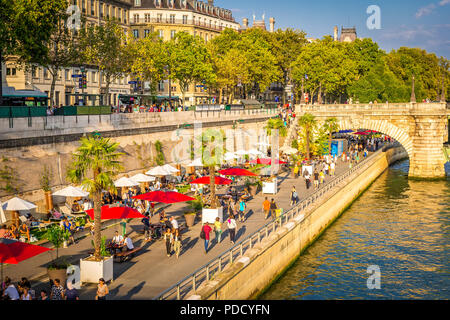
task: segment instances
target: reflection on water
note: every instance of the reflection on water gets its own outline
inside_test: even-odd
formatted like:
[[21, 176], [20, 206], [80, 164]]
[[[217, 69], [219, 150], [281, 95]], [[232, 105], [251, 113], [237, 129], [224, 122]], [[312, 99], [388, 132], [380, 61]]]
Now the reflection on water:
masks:
[[[368, 190], [306, 251], [286, 274], [263, 295], [260, 299], [444, 299], [450, 299], [449, 235], [450, 215], [450, 179], [432, 182], [407, 180], [409, 161], [404, 161], [396, 164], [380, 176]], [[367, 285], [368, 274], [366, 269], [372, 265], [379, 266], [381, 273], [381, 289], [368, 290]]]

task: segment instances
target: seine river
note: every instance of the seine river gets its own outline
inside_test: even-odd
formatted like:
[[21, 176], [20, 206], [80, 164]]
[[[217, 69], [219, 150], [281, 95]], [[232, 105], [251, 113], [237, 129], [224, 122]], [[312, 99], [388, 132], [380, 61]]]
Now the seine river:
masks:
[[[395, 164], [380, 176], [371, 186], [295, 263], [260, 299], [286, 300], [305, 299], [450, 299], [450, 180], [433, 182], [413, 181], [407, 179], [409, 161], [403, 161]], [[367, 285], [376, 286], [374, 270], [378, 268], [380, 272], [379, 289], [369, 289]], [[376, 266], [368, 271], [369, 266]]]

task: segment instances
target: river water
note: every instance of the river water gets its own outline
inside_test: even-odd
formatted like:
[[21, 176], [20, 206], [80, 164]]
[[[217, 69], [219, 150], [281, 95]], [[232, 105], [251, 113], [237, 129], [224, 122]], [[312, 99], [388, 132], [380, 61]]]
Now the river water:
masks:
[[[395, 164], [383, 173], [359, 199], [354, 202], [350, 208], [312, 245], [306, 250], [294, 264], [260, 299], [286, 300], [341, 299], [450, 299], [450, 236], [450, 180], [433, 182], [408, 180], [407, 176], [409, 164], [407, 160]], [[377, 283], [377, 267], [380, 275]]]

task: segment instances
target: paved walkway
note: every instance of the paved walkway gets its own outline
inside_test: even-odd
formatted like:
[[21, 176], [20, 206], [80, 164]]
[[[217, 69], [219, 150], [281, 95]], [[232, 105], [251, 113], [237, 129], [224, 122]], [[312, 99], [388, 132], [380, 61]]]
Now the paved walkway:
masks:
[[[218, 244], [213, 240], [208, 254], [204, 254], [204, 245], [199, 236], [201, 226], [199, 222], [183, 234], [183, 246], [179, 260], [174, 256], [169, 258], [166, 254], [165, 244], [163, 240], [142, 244], [143, 236], [135, 231], [142, 229], [142, 225], [138, 218], [126, 227], [134, 240], [135, 246], [145, 246], [140, 254], [129, 261], [121, 263], [114, 263], [114, 281], [109, 285], [110, 293], [109, 299], [151, 299], [207, 263], [231, 247], [228, 232], [225, 227], [222, 243]], [[313, 186], [307, 191], [304, 179], [300, 178], [295, 179], [291, 178], [289, 173], [285, 172], [279, 175], [279, 192], [276, 196], [259, 194], [253, 199], [248, 202], [247, 220], [243, 223], [238, 222], [237, 243], [266, 224], [261, 208], [265, 196], [275, 199], [279, 207], [285, 210], [290, 209], [290, 192], [294, 184], [301, 200], [314, 192]], [[37, 290], [43, 287], [48, 289], [48, 278], [44, 275], [46, 271], [45, 265], [51, 260], [50, 254], [45, 253], [18, 264], [6, 266], [3, 274], [12, 277], [13, 281], [18, 281], [22, 277], [35, 278], [40, 275], [38, 279], [32, 282], [33, 287]], [[69, 261], [75, 263], [81, 258], [87, 256], [87, 252], [92, 250], [91, 241], [93, 237], [88, 236], [76, 244], [60, 250], [60, 256], [67, 256]], [[80, 298], [89, 300], [95, 297], [96, 285], [85, 284], [80, 291]], [[185, 204], [175, 204], [165, 210], [168, 215], [182, 215]], [[348, 170], [348, 163], [343, 163], [339, 160], [336, 169], [336, 176]], [[105, 230], [102, 234], [111, 239], [115, 231], [119, 229], [118, 225]], [[158, 217], [154, 216], [151, 222], [157, 222]], [[225, 188], [219, 189], [218, 193], [224, 192]]]

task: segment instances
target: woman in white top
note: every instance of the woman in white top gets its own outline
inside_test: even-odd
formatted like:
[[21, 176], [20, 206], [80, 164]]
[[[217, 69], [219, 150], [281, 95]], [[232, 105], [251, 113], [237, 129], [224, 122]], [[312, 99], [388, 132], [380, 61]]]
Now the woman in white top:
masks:
[[29, 288], [25, 287], [23, 289], [23, 293], [21, 297], [21, 300], [32, 300], [31, 294], [29, 292]]
[[237, 226], [236, 221], [234, 218], [234, 215], [230, 215], [229, 219], [227, 219], [227, 223], [228, 229], [230, 233], [230, 240], [233, 245], [235, 241], [236, 230]]

